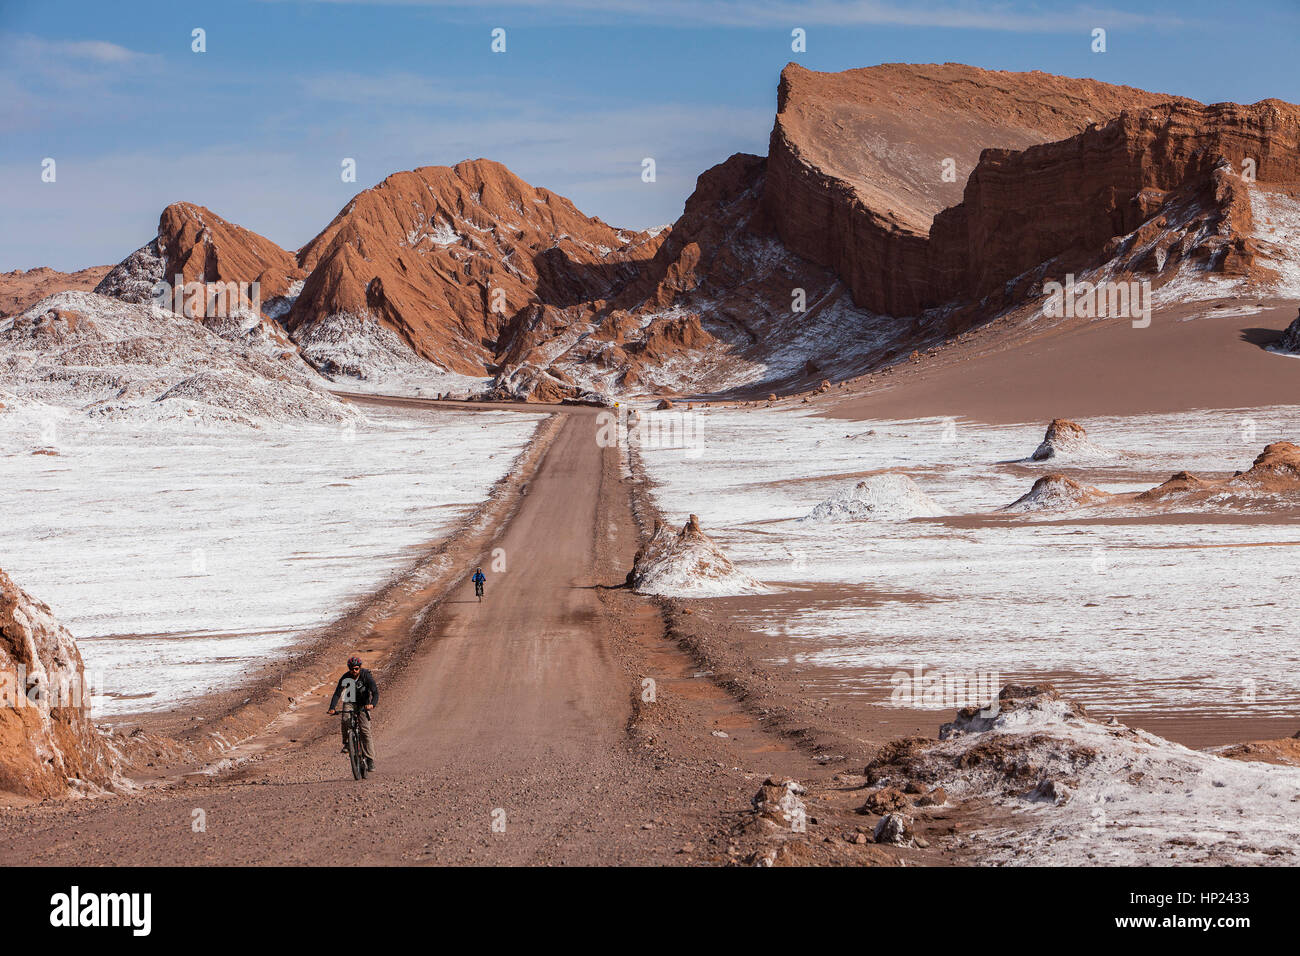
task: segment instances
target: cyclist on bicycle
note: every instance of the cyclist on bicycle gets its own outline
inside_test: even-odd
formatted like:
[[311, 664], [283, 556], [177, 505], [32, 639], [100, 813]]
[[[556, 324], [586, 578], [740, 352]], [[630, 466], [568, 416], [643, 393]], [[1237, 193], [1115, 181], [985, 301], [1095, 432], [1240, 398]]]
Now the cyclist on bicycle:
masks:
[[482, 572], [481, 567], [477, 567], [473, 576], [472, 580], [474, 584], [476, 596], [482, 597], [484, 589], [484, 584], [486, 579]]
[[[339, 679], [327, 713], [335, 716], [341, 697], [345, 697], [344, 703], [358, 709], [361, 735], [362, 751], [368, 770], [374, 770], [374, 753], [370, 717], [370, 713], [380, 700], [378, 686], [370, 671], [363, 668], [361, 658], [352, 655], [347, 662], [348, 671]], [[347, 752], [347, 724], [345, 719], [342, 723], [343, 743], [343, 752]]]

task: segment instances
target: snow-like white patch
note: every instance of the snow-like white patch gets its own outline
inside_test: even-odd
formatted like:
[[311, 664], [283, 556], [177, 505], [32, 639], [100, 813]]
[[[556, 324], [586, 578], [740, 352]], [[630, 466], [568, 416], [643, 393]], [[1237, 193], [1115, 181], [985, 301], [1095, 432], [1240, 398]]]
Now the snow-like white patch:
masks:
[[99, 676], [97, 715], [160, 709], [238, 681], [240, 672], [265, 663], [411, 563], [418, 549], [445, 534], [481, 501], [532, 434], [541, 416], [501, 411], [464, 415], [433, 410], [403, 411], [368, 409], [368, 417], [331, 426], [269, 425], [256, 432], [204, 423], [90, 419], [57, 409], [16, 409], [0, 395], [0, 558], [0, 567], [48, 603], [79, 641], [88, 672]]
[[288, 315], [297, 299], [300, 295], [305, 284], [305, 279], [291, 282], [286, 295], [273, 298], [266, 303], [263, 309], [263, 313], [267, 318], [278, 321]]
[[462, 241], [463, 237], [445, 220], [440, 220], [434, 228], [422, 237], [418, 237], [412, 242], [418, 242], [420, 238], [427, 238], [431, 244], [444, 247], [453, 245]]
[[1068, 510], [1090, 503], [1098, 498], [1097, 490], [1073, 482], [1064, 476], [1058, 475], [1049, 475], [1037, 480], [1028, 492], [1002, 510], [1014, 513], [1025, 513]]
[[[130, 417], [141, 421], [170, 419], [234, 423], [255, 426], [271, 421], [343, 422], [356, 419], [355, 411], [322, 389], [323, 381], [291, 353], [284, 360], [234, 334], [231, 340], [220, 338], [199, 322], [150, 305], [134, 304], [92, 293], [64, 292], [49, 296], [19, 316], [0, 322], [0, 381], [22, 403], [73, 410], [97, 417]], [[241, 318], [231, 319], [235, 327], [243, 327]]]
[[[666, 519], [678, 523], [695, 512], [722, 549], [752, 576], [778, 588], [815, 584], [840, 591], [802, 607], [757, 605], [738, 610], [740, 624], [794, 640], [792, 664], [838, 668], [843, 686], [884, 704], [891, 698], [890, 674], [920, 665], [951, 672], [1069, 673], [1069, 695], [1134, 711], [1289, 717], [1300, 694], [1300, 659], [1281, 596], [1293, 592], [1300, 531], [1293, 523], [1251, 520], [1246, 500], [1161, 503], [1160, 515], [1137, 503], [1089, 508], [1077, 524], [1060, 512], [1028, 513], [1019, 521], [992, 520], [1000, 508], [1022, 496], [1035, 472], [1018, 460], [1043, 437], [1043, 422], [993, 426], [949, 418], [869, 422], [829, 420], [805, 408], [714, 408], [696, 405], [704, 441], [688, 449], [645, 448], [640, 451], [656, 503]], [[1115, 454], [1071, 476], [1113, 494], [1144, 492], [1183, 468], [1211, 477], [1247, 467], [1267, 442], [1300, 437], [1300, 406], [1089, 418], [1087, 428]], [[912, 475], [949, 518], [874, 523], [865, 538], [860, 525], [799, 521], [849, 481], [888, 469]], [[1179, 511], [1176, 525], [1160, 519]]]
[[[936, 781], [956, 798], [987, 797], [1016, 813], [1014, 825], [976, 832], [965, 841], [983, 863], [1069, 866], [1178, 864], [1245, 865], [1294, 865], [1300, 840], [1300, 768], [1239, 761], [1189, 749], [1145, 732], [1076, 715], [1063, 702], [1035, 700], [989, 720], [956, 721], [945, 740], [926, 755], [940, 774]], [[957, 760], [972, 747], [1004, 746], [1016, 756], [1006, 761], [968, 760], [957, 770]], [[1007, 779], [1007, 766], [1033, 767], [1031, 778]]]
[[1300, 299], [1300, 201], [1282, 192], [1274, 192], [1257, 185], [1250, 192], [1254, 237], [1258, 240], [1264, 265], [1276, 271], [1278, 276], [1275, 286], [1276, 295]]
[[449, 371], [420, 357], [393, 331], [369, 313], [337, 313], [296, 328], [294, 336], [304, 358], [331, 380], [331, 388], [337, 391], [435, 397], [447, 394], [462, 398], [482, 392], [491, 382], [490, 378], [466, 376]]
[[892, 473], [868, 476], [852, 487], [820, 503], [802, 520], [839, 522], [868, 519], [903, 520], [918, 517], [940, 516], [945, 513], [908, 475]]

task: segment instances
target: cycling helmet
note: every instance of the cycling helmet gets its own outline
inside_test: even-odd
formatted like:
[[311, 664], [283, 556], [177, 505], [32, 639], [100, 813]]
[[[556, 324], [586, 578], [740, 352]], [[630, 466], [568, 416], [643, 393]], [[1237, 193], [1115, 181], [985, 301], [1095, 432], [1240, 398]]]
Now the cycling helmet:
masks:
[[359, 667], [363, 664], [360, 658], [356, 656], [353, 656], [348, 659], [347, 663], [349, 670], [353, 667]]

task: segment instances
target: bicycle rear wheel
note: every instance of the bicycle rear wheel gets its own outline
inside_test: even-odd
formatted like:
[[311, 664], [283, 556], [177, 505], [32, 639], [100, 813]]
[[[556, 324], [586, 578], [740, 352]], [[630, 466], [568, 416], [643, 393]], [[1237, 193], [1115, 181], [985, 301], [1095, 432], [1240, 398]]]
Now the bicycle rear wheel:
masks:
[[361, 754], [360, 735], [354, 723], [349, 730], [349, 758], [354, 779], [359, 780], [365, 776], [365, 768], [364, 759]]

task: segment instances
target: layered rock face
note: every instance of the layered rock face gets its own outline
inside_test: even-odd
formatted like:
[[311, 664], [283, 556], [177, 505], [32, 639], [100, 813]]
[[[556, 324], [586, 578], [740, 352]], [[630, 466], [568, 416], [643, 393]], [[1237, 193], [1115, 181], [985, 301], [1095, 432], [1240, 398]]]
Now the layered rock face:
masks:
[[82, 658], [70, 633], [54, 617], [49, 607], [28, 595], [0, 569], [0, 790], [39, 799], [73, 791], [90, 792], [113, 785], [113, 754], [90, 720], [88, 691]]
[[1146, 245], [1139, 234], [1118, 245], [1110, 242], [1151, 222], [1150, 232], [1189, 225], [1168, 214], [1179, 208], [1194, 225], [1189, 242], [1148, 250], [1124, 263], [1133, 271], [1155, 273], [1184, 259], [1221, 273], [1248, 274], [1253, 262], [1251, 208], [1242, 171], [1253, 164], [1258, 184], [1300, 182], [1300, 108], [1271, 99], [1250, 106], [1177, 103], [1126, 111], [1104, 125], [1093, 126], [1068, 139], [1020, 151], [986, 150], [967, 183], [962, 203], [936, 216], [931, 233], [931, 264], [940, 299], [981, 298], [1045, 264], [1054, 275], [1090, 268]]
[[[1300, 108], [1277, 101], [1206, 106], [1187, 99], [1039, 73], [990, 72], [954, 64], [918, 66], [889, 65], [822, 75], [791, 64], [782, 73], [777, 120], [772, 134], [764, 204], [774, 228], [791, 251], [834, 269], [865, 308], [904, 317], [941, 305], [966, 305], [988, 297], [990, 310], [1013, 304], [1040, 289], [1044, 276], [1096, 266], [1117, 257], [1127, 269], [1154, 273], [1183, 258], [1224, 273], [1245, 274], [1252, 269], [1250, 205], [1241, 175], [1250, 159], [1257, 183], [1296, 183], [1297, 167]], [[944, 161], [950, 160], [956, 181], [943, 181]]]
[[765, 206], [777, 234], [793, 253], [832, 268], [848, 285], [858, 306], [897, 316], [914, 315], [936, 302], [927, 239], [934, 216], [963, 200], [963, 186], [987, 148], [1017, 150], [1074, 135], [1093, 123], [1106, 121], [1125, 109], [1178, 99], [1131, 88], [1046, 74], [987, 71], [959, 64], [925, 65], [889, 64], [832, 74], [818, 73], [791, 63], [781, 73], [776, 121], [770, 139]]

